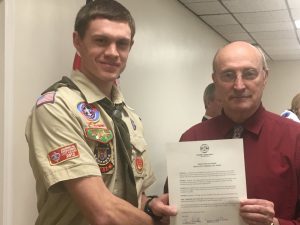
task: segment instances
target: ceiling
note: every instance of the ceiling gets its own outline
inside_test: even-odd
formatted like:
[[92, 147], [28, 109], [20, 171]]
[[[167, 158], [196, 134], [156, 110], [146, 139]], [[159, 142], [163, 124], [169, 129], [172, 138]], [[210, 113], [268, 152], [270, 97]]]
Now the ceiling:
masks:
[[225, 39], [230, 42], [240, 40], [246, 41], [258, 46], [262, 49], [270, 60], [300, 60], [300, 28], [297, 29], [294, 20], [300, 20], [300, 0], [177, 0], [192, 12], [201, 20], [209, 26]]

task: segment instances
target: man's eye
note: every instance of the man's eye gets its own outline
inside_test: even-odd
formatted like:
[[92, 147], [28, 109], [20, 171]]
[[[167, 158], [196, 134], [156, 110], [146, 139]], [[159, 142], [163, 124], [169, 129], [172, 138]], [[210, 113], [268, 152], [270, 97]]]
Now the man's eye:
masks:
[[244, 71], [242, 76], [243, 78], [243, 79], [247, 80], [251, 80], [255, 79], [258, 75], [258, 72], [257, 71], [253, 69], [249, 69], [249, 70]]
[[235, 79], [236, 75], [232, 72], [226, 72], [221, 75], [222, 80], [227, 81], [233, 81]]
[[104, 38], [98, 38], [100, 39], [96, 39], [96, 42], [100, 45], [106, 45], [108, 42], [108, 40]]
[[122, 49], [126, 49], [130, 48], [130, 41], [124, 40], [119, 41], [117, 43], [118, 47]]

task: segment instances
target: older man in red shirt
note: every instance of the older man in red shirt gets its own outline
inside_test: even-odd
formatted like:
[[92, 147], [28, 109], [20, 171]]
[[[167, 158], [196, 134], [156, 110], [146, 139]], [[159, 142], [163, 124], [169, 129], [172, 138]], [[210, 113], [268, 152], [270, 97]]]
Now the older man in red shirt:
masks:
[[283, 225], [300, 224], [300, 177], [300, 125], [270, 112], [266, 111], [261, 102], [263, 91], [267, 81], [268, 73], [268, 68], [263, 53], [257, 48], [248, 43], [239, 41], [231, 43], [220, 49], [215, 56], [213, 64], [213, 72], [212, 77], [218, 91], [222, 99], [223, 109], [222, 115], [211, 119], [205, 123], [200, 123], [192, 127], [182, 135], [181, 141], [211, 140], [232, 138], [234, 127], [242, 127], [241, 137], [243, 138], [244, 146], [245, 163], [247, 188], [247, 195], [248, 199], [242, 200], [240, 206], [240, 215], [247, 224], [252, 225], [262, 224], [263, 225]]

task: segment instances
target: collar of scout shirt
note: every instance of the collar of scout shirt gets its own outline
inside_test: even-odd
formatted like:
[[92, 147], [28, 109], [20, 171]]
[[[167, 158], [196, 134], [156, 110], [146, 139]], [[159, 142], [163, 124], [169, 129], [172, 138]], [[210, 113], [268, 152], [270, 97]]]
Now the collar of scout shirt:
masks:
[[[84, 74], [77, 70], [76, 70], [72, 72], [70, 77], [72, 81], [76, 84], [82, 93], [85, 97], [87, 101], [87, 103], [93, 103], [98, 101], [106, 97], [98, 88], [95, 84], [90, 81]], [[120, 103], [124, 102], [124, 98], [122, 94], [116, 85], [114, 85], [112, 90], [113, 96], [112, 102], [116, 104], [120, 104]]]

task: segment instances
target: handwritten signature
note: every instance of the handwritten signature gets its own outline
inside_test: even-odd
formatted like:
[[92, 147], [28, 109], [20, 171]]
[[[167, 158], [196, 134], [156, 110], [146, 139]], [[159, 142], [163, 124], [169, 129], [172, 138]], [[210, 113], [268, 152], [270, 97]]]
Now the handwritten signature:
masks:
[[227, 221], [229, 221], [229, 219], [222, 216], [221, 216], [214, 218], [200, 218], [200, 216], [191, 215], [187, 215], [182, 218], [182, 223], [183, 225], [200, 224], [218, 224]]

